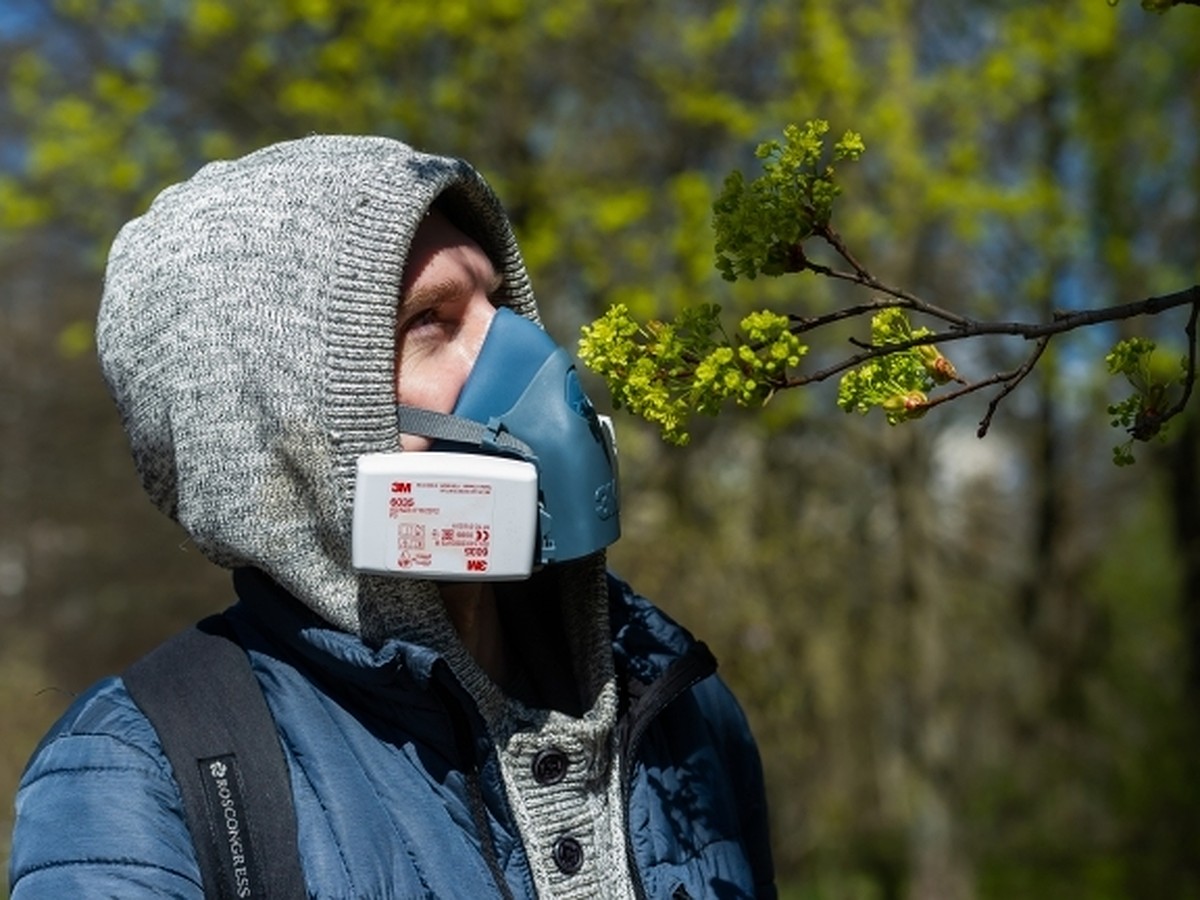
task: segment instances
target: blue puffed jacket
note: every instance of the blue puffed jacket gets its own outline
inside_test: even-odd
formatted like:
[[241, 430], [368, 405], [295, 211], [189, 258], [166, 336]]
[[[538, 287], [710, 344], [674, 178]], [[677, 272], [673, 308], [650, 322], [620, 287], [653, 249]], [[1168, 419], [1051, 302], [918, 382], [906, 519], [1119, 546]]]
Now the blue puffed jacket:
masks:
[[[508, 806], [493, 744], [469, 698], [442, 658], [427, 648], [396, 640], [374, 650], [353, 635], [331, 628], [266, 579], [239, 578], [239, 602], [225, 613], [244, 645], [278, 726], [290, 773], [297, 815], [301, 860], [309, 896], [323, 898], [502, 897], [501, 879], [515, 898], [536, 896], [528, 861]], [[619, 725], [629, 847], [637, 888], [645, 898], [775, 897], [762, 774], [757, 752], [741, 710], [716, 673], [713, 657], [682, 628], [619, 580], [609, 576], [610, 614], [616, 669], [624, 686]], [[50, 897], [201, 897], [201, 878], [175, 782], [154, 730], [117, 679], [107, 679], [79, 698], [38, 747], [19, 787], [10, 873], [13, 900]]]

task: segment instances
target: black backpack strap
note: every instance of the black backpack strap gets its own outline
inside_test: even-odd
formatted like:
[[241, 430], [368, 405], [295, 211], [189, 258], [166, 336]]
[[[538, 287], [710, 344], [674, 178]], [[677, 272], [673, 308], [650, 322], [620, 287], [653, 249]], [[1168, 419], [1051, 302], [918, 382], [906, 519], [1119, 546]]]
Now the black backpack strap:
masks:
[[122, 675], [128, 693], [155, 727], [181, 790], [188, 827], [193, 837], [207, 898], [306, 898], [299, 857], [296, 822], [289, 773], [274, 722], [246, 654], [223, 616], [216, 615], [179, 634], [134, 664]]

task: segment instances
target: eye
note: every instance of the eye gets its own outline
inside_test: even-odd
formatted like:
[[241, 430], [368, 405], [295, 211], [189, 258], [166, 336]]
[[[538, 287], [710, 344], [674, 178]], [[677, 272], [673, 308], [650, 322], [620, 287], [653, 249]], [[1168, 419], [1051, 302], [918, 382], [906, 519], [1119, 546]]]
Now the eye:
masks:
[[409, 317], [402, 325], [402, 330], [406, 332], [418, 328], [430, 325], [436, 324], [438, 320], [438, 310], [435, 306], [420, 311]]
[[403, 309], [397, 323], [397, 336], [403, 338], [414, 336], [430, 337], [431, 329], [442, 329], [455, 318], [455, 305], [454, 297], [448, 292], [441, 292], [420, 298], [420, 302], [412, 306], [410, 311]]

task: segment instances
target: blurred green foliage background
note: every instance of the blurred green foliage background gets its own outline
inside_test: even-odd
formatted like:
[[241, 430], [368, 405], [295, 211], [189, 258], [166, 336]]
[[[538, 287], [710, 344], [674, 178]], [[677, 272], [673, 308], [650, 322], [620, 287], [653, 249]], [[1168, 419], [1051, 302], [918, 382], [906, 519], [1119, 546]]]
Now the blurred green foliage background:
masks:
[[[512, 213], [552, 333], [572, 345], [580, 327], [617, 301], [646, 317], [700, 302], [810, 314], [847, 296], [815, 278], [724, 283], [713, 267], [710, 209], [727, 171], [754, 166], [753, 147], [789, 123], [818, 117], [862, 133], [870, 151], [845, 185], [838, 226], [876, 274], [981, 317], [1044, 317], [1057, 308], [1125, 302], [1196, 283], [1200, 208], [1200, 11], [1184, 7], [1153, 16], [1131, 1], [893, 0], [263, 0], [1, 0], [0, 5], [0, 798], [0, 860], [6, 859], [16, 780], [36, 741], [76, 693], [232, 596], [230, 586], [142, 496], [94, 359], [91, 335], [107, 242], [161, 188], [211, 159], [312, 132], [374, 132], [472, 160], [496, 186]], [[961, 404], [899, 429], [840, 412], [825, 388], [779, 395], [764, 410], [697, 422], [688, 449], [668, 448], [636, 420], [620, 417], [625, 535], [611, 563], [711, 644], [748, 711], [764, 751], [783, 895], [789, 898], [1200, 898], [1200, 424], [1193, 414], [1128, 470], [1111, 466], [1103, 349], [1133, 328], [1176, 333], [1180, 323], [1142, 321], [1070, 338], [1004, 408], [984, 442], [972, 436], [982, 409]], [[964, 374], [1001, 368], [1021, 349], [988, 340], [954, 352]], [[812, 349], [806, 366], [843, 351], [845, 332]]]

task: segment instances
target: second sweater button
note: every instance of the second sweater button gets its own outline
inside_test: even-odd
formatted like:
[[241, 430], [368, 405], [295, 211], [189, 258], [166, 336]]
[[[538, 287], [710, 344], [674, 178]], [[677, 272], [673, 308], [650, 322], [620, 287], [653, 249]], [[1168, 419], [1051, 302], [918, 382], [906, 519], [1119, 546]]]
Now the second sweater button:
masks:
[[560, 871], [567, 875], [574, 875], [582, 868], [584, 851], [580, 841], [567, 835], [559, 838], [555, 843], [552, 850], [553, 860]]

